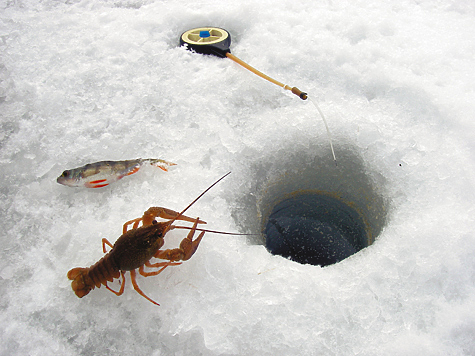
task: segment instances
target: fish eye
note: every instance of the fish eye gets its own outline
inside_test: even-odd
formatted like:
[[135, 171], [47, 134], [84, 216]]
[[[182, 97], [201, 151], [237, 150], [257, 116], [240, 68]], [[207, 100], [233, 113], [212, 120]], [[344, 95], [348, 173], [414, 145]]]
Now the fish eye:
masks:
[[61, 176], [61, 177], [65, 177], [66, 178], [69, 174], [69, 172], [68, 171], [64, 171]]

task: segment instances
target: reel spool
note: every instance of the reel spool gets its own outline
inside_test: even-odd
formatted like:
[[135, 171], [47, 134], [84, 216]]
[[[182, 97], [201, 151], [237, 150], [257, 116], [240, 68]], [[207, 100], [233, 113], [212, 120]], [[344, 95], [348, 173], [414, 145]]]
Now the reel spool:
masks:
[[252, 67], [232, 54], [229, 48], [231, 43], [231, 36], [226, 30], [214, 27], [199, 27], [187, 31], [182, 34], [180, 38], [180, 46], [187, 45], [187, 48], [201, 54], [208, 54], [217, 56], [221, 58], [229, 58], [240, 65], [264, 79], [285, 89], [290, 91], [294, 94], [298, 96], [303, 100], [307, 100], [307, 94], [295, 87], [291, 87], [287, 85], [277, 81]]
[[227, 53], [230, 53], [231, 35], [225, 30], [220, 28], [208, 27], [201, 27], [199, 28], [192, 29], [183, 33], [180, 38], [180, 46], [187, 45], [189, 49], [201, 54], [209, 54], [224, 58], [225, 58]]

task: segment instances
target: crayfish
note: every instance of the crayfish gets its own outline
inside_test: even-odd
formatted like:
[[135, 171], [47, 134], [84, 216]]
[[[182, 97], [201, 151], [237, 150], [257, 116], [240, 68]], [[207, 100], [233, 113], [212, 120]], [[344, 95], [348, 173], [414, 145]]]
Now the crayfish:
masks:
[[[159, 275], [167, 266], [176, 266], [192, 257], [206, 232], [223, 233], [217, 231], [198, 229], [197, 225], [206, 223], [198, 218], [195, 219], [182, 214], [189, 208], [210, 189], [229, 174], [229, 173], [215, 182], [202, 193], [180, 213], [166, 208], [152, 207], [147, 210], [142, 217], [126, 222], [123, 227], [123, 233], [113, 245], [106, 239], [102, 239], [103, 252], [107, 254], [93, 265], [85, 268], [78, 267], [70, 270], [67, 275], [72, 282], [72, 288], [76, 295], [81, 298], [86, 295], [93, 289], [102, 285], [118, 296], [123, 295], [125, 283], [125, 273], [129, 271], [134, 289], [142, 296], [154, 304], [160, 305], [147, 296], [138, 286], [136, 280], [136, 268], [143, 277]], [[179, 248], [160, 250], [164, 243], [164, 237], [167, 232], [176, 228], [191, 230], [182, 241]], [[108, 287], [107, 282], [110, 282], [122, 276], [119, 292]], [[177, 220], [194, 222], [193, 227], [176, 226], [172, 224]], [[150, 263], [151, 257], [168, 260], [164, 262]], [[155, 217], [165, 218], [170, 220], [165, 222], [156, 222]], [[144, 266], [158, 269], [148, 272], [144, 270]], [[201, 231], [197, 238], [193, 239], [196, 231]], [[113, 249], [106, 253], [106, 245]], [[241, 235], [242, 234], [226, 233], [224, 234]], [[132, 225], [131, 230], [127, 228]], [[142, 221], [142, 226], [138, 226]]]

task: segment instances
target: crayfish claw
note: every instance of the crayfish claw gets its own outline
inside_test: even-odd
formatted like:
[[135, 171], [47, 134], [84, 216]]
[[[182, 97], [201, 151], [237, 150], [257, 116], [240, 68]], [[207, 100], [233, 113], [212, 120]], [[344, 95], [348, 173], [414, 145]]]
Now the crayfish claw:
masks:
[[[184, 215], [180, 215], [180, 213], [170, 209], [161, 207], [150, 207], [144, 214], [142, 218], [144, 225], [150, 225], [154, 218], [158, 217], [171, 220], [174, 219], [192, 222], [195, 222], [197, 219], [189, 217]], [[206, 222], [198, 219], [198, 223], [202, 224], [206, 224]]]

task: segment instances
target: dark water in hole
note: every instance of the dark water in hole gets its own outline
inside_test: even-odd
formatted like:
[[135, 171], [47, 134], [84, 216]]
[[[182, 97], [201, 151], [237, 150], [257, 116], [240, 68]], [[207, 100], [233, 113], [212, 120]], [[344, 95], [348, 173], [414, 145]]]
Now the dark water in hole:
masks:
[[317, 194], [302, 194], [287, 199], [277, 204], [270, 215], [264, 231], [266, 238], [266, 248], [273, 254], [282, 256], [303, 264], [309, 264], [325, 266], [336, 263], [357, 252], [368, 245], [368, 240], [365, 224], [357, 211], [340, 200], [327, 195]]

